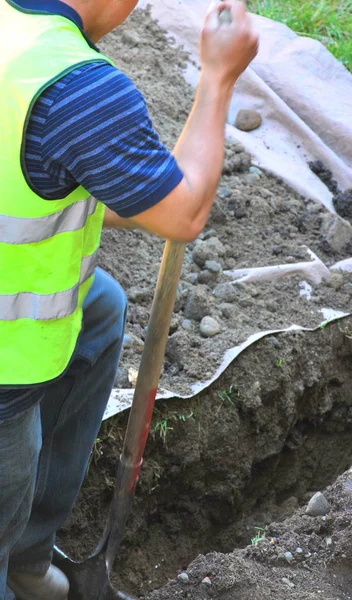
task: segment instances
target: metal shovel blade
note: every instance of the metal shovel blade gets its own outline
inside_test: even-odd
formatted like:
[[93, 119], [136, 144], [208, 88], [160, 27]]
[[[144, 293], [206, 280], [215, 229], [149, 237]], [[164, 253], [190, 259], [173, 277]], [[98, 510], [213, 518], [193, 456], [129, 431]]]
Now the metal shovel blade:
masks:
[[86, 600], [89, 598], [96, 600], [136, 600], [132, 597], [120, 591], [115, 591], [110, 583], [109, 577], [104, 554], [100, 553], [80, 563], [73, 561], [68, 557], [59, 549], [54, 547], [53, 564], [63, 571], [70, 582], [70, 590], [68, 600]]

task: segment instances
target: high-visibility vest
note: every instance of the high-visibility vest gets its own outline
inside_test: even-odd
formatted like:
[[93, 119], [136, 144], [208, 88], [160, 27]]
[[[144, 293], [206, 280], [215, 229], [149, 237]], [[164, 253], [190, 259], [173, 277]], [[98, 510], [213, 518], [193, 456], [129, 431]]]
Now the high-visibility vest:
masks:
[[25, 137], [29, 116], [34, 103], [44, 89], [77, 67], [92, 62], [112, 62], [89, 46], [78, 27], [66, 17], [26, 12], [9, 0], [0, 0], [0, 231], [0, 385], [32, 384], [50, 381], [63, 373], [72, 356], [82, 324], [82, 304], [92, 283], [105, 207], [90, 196], [81, 185], [67, 196], [58, 200], [44, 200], [31, 186], [25, 166]]

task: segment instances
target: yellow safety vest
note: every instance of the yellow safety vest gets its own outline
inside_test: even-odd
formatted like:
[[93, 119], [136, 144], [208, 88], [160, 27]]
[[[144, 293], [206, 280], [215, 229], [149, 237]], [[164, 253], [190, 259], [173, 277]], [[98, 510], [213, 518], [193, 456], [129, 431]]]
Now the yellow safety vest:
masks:
[[31, 384], [49, 381], [59, 376], [66, 368], [71, 358], [81, 329], [82, 317], [82, 304], [92, 283], [104, 213], [104, 205], [92, 198], [83, 187], [79, 187], [67, 196], [58, 200], [44, 200], [32, 189], [25, 169], [24, 142], [28, 119], [33, 105], [44, 89], [80, 65], [99, 61], [112, 62], [89, 46], [78, 27], [70, 20], [61, 16], [25, 12], [9, 1], [0, 0], [0, 79], [1, 83], [0, 108], [0, 385]]

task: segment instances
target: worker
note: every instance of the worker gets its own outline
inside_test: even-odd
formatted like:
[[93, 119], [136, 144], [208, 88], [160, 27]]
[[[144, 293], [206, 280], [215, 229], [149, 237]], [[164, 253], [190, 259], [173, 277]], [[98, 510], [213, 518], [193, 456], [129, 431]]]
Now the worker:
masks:
[[[222, 169], [225, 120], [234, 83], [257, 53], [258, 40], [242, 3], [225, 2], [209, 11], [201, 36], [201, 73], [193, 108], [172, 154], [163, 146], [153, 128], [143, 97], [128, 77], [95, 47], [95, 42], [126, 20], [138, 0], [0, 0], [1, 93], [0, 100], [0, 421], [0, 600], [66, 600], [70, 586], [66, 576], [51, 563], [55, 534], [69, 514], [77, 496], [114, 382], [122, 345], [126, 315], [126, 300], [123, 290], [115, 280], [96, 266], [102, 226], [143, 229], [167, 239], [188, 242], [199, 235], [209, 215]], [[232, 10], [232, 23], [219, 24], [219, 10]]]

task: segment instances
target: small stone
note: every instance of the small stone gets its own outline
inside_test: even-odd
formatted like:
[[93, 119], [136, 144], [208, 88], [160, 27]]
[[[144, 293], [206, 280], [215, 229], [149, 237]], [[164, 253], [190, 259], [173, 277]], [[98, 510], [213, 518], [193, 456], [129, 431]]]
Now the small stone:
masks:
[[344, 278], [342, 274], [336, 272], [332, 272], [329, 280], [327, 281], [327, 285], [332, 288], [336, 290], [338, 290], [343, 286], [344, 282]]
[[184, 330], [178, 330], [172, 335], [168, 338], [165, 355], [172, 363], [176, 363], [178, 365], [183, 366], [185, 359], [185, 352], [189, 345], [190, 339], [188, 333]]
[[333, 541], [331, 537], [327, 537], [325, 540], [325, 542], [328, 547], [332, 546], [333, 542]]
[[332, 250], [339, 253], [349, 249], [349, 248], [352, 243], [352, 225], [344, 219], [337, 215], [328, 214], [323, 216], [321, 230], [322, 235], [325, 237], [325, 241]]
[[224, 302], [233, 302], [238, 296], [238, 290], [230, 283], [220, 283], [215, 287], [213, 291], [213, 295], [220, 300]]
[[141, 41], [140, 37], [137, 32], [131, 31], [123, 31], [122, 35], [121, 36], [122, 42], [131, 47], [135, 47], [139, 46]]
[[301, 547], [297, 547], [295, 551], [297, 554], [303, 554], [303, 549]]
[[226, 198], [232, 195], [232, 193], [230, 189], [224, 187], [220, 187], [218, 191], [218, 195], [223, 198]]
[[211, 586], [212, 584], [212, 583], [209, 577], [207, 577], [207, 576], [203, 578], [202, 583], [203, 584], [208, 585], [206, 586]]
[[253, 173], [259, 175], [257, 176], [261, 176], [263, 173], [263, 171], [257, 167], [253, 166], [252, 165], [249, 169], [249, 173]]
[[284, 557], [287, 562], [290, 563], [294, 560], [294, 558], [291, 552], [288, 551], [284, 553]]
[[181, 326], [184, 330], [189, 331], [192, 329], [192, 324], [191, 320], [188, 319], [184, 319], [182, 322]]
[[321, 492], [317, 492], [310, 500], [307, 507], [306, 512], [309, 516], [322, 516], [327, 514], [330, 510], [330, 505], [323, 494]]
[[213, 337], [219, 333], [220, 333], [221, 329], [221, 328], [218, 322], [213, 318], [209, 316], [205, 316], [201, 321], [200, 326], [200, 332], [203, 337]]
[[213, 260], [207, 260], [205, 263], [205, 268], [210, 271], [214, 273], [219, 273], [221, 270], [221, 265], [220, 263]]
[[129, 335], [125, 334], [123, 339], [123, 343], [124, 347], [128, 349], [132, 348], [141, 353], [144, 347], [144, 341], [135, 335], [133, 334]]
[[187, 573], [185, 572], [181, 572], [177, 577], [178, 581], [179, 581], [184, 584], [188, 584], [189, 582], [189, 577]]
[[138, 303], [144, 300], [150, 300], [152, 296], [152, 291], [150, 288], [144, 287], [142, 288], [137, 286], [133, 286], [129, 288], [127, 292], [128, 298], [131, 302]]
[[251, 131], [259, 128], [262, 123], [262, 119], [261, 114], [257, 112], [252, 110], [248, 110], [242, 109], [237, 114], [235, 122], [235, 127], [243, 131]]
[[295, 586], [295, 584], [287, 578], [285, 577], [282, 578], [282, 583], [286, 585], [290, 588], [293, 589]]
[[197, 321], [201, 321], [201, 319], [209, 313], [209, 306], [208, 293], [205, 287], [199, 286], [189, 292], [186, 302], [184, 310], [184, 314], [187, 319], [192, 319]]
[[249, 173], [244, 176], [245, 181], [249, 184], [253, 184], [257, 183], [260, 179], [260, 177], [258, 174], [254, 173]]
[[224, 256], [225, 252], [225, 248], [218, 238], [212, 237], [206, 240], [198, 242], [195, 246], [192, 252], [192, 257], [195, 263], [200, 266], [203, 267], [207, 260], [215, 260], [219, 257]]
[[116, 387], [120, 389], [129, 388], [130, 384], [128, 376], [128, 371], [126, 368], [122, 367], [118, 367], [115, 378], [114, 385]]

